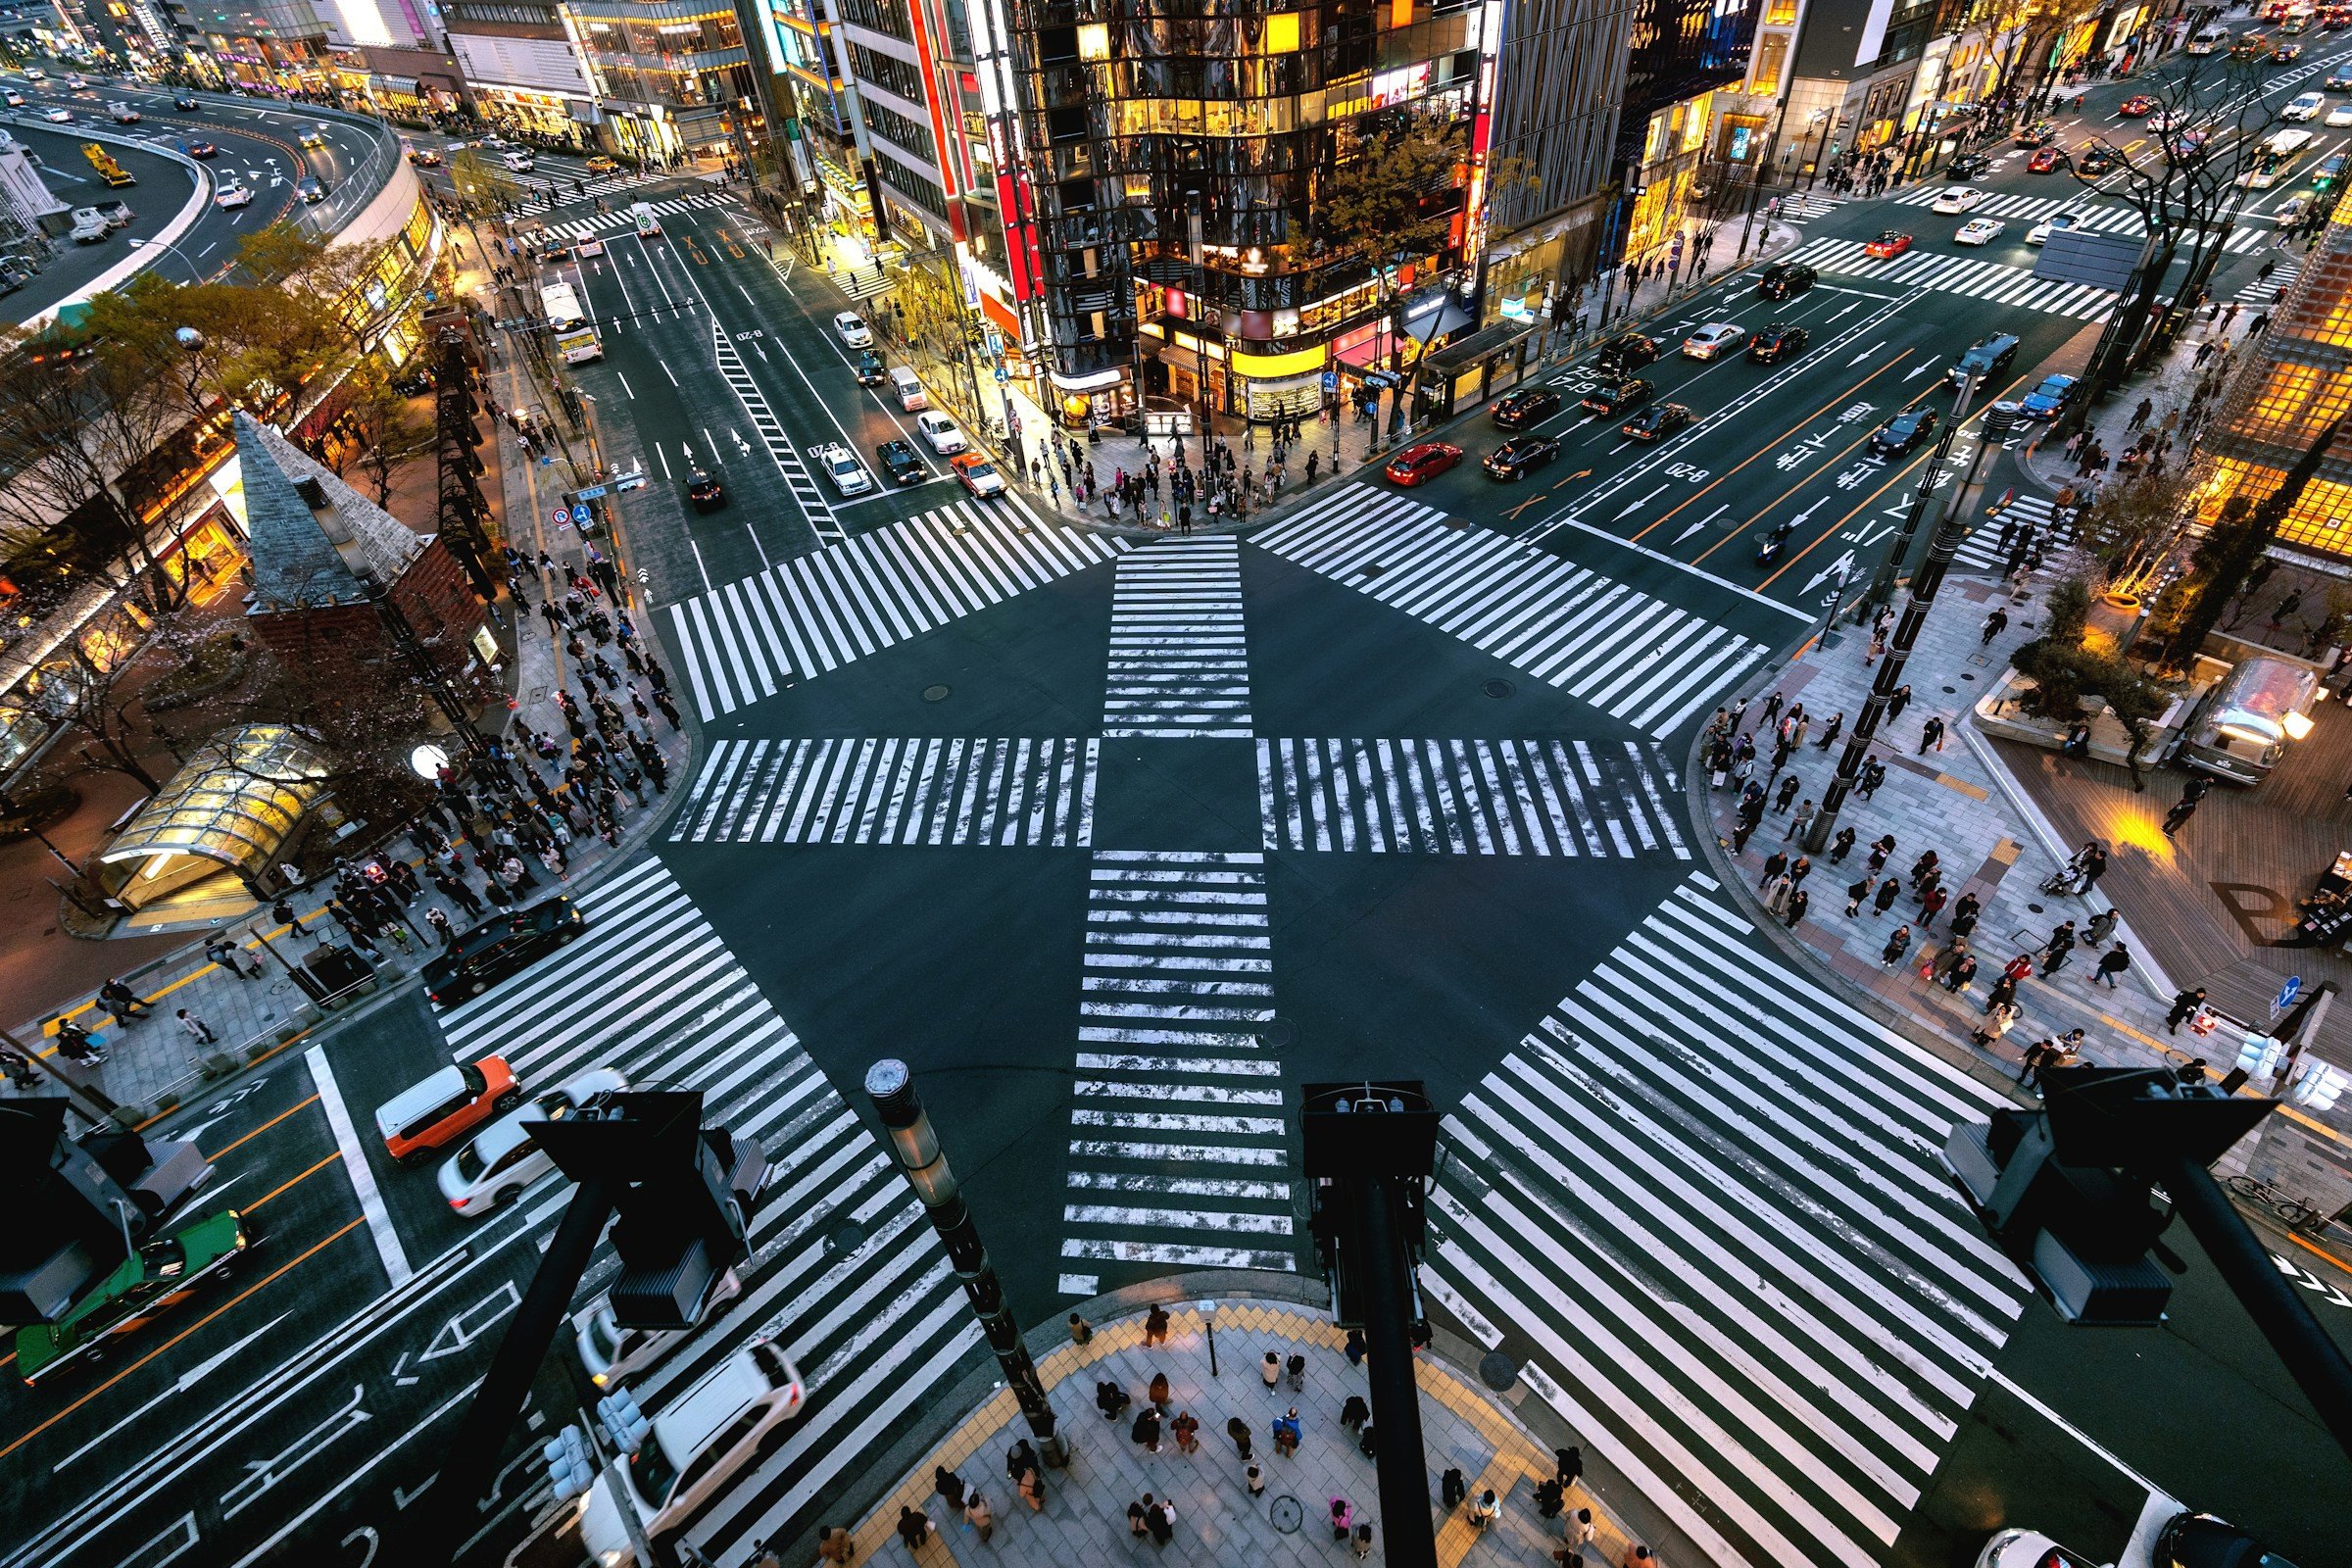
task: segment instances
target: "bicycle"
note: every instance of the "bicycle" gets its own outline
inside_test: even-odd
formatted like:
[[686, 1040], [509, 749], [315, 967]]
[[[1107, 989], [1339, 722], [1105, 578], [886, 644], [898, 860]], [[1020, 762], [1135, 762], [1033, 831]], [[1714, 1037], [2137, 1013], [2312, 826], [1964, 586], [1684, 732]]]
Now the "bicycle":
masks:
[[2239, 1173], [2226, 1178], [2231, 1192], [2264, 1207], [2290, 1230], [2315, 1230], [2321, 1217], [2317, 1210], [2262, 1181]]

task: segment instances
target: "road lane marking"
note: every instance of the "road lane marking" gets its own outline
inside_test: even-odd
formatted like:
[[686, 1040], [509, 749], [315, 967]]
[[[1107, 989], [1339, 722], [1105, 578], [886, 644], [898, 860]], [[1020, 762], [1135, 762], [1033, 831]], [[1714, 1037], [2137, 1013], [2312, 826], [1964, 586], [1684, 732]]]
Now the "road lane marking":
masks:
[[1767, 608], [1809, 623], [1814, 617], [1811, 612], [1781, 603], [1759, 591], [1734, 582], [1717, 574], [1571, 516], [1562, 516], [1553, 526], [1576, 529], [1709, 582]]
[[289, 1107], [219, 1151], [205, 1156], [208, 1163], [215, 1163], [246, 1143], [318, 1101], [319, 1097], [316, 1094]]
[[398, 1288], [414, 1274], [403, 1250], [327, 1060], [322, 1047], [311, 1047], [304, 1055], [318, 1086], [320, 1104], [327, 1118], [371, 1235], [393, 1288]]

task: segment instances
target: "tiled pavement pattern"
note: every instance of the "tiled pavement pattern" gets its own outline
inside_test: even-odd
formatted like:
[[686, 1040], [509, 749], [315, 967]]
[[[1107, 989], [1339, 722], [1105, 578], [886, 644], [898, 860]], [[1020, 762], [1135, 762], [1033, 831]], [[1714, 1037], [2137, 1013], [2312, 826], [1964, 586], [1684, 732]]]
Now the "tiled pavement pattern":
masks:
[[[1101, 1325], [1085, 1348], [1065, 1344], [1038, 1357], [1040, 1374], [1075, 1458], [1066, 1470], [1045, 1472], [1045, 1507], [1035, 1514], [1020, 1502], [1004, 1471], [1004, 1454], [1029, 1432], [1009, 1394], [1000, 1390], [913, 1467], [854, 1528], [857, 1562], [940, 1568], [986, 1563], [998, 1568], [1082, 1568], [1134, 1559], [1273, 1568], [1326, 1568], [1354, 1560], [1322, 1523], [1332, 1497], [1345, 1496], [1375, 1529], [1372, 1561], [1386, 1558], [1374, 1469], [1336, 1418], [1348, 1393], [1368, 1395], [1364, 1374], [1342, 1354], [1344, 1336], [1324, 1315], [1285, 1304], [1225, 1300], [1215, 1314], [1219, 1374], [1211, 1377], [1200, 1313], [1188, 1304], [1172, 1311], [1168, 1342], [1147, 1348], [1141, 1314]], [[1463, 1372], [1425, 1353], [1416, 1364], [1433, 1509], [1444, 1470], [1459, 1467], [1475, 1494], [1491, 1487], [1502, 1502], [1501, 1520], [1482, 1538], [1461, 1517], [1441, 1520], [1436, 1554], [1441, 1568], [1502, 1563], [1548, 1568], [1560, 1528], [1535, 1514], [1532, 1488], [1550, 1476], [1550, 1453]], [[1168, 1436], [1154, 1455], [1129, 1441], [1129, 1419], [1106, 1423], [1092, 1404], [1097, 1380], [1117, 1380], [1140, 1401], [1155, 1371], [1170, 1378], [1170, 1414], [1185, 1408], [1201, 1422], [1200, 1452], [1185, 1456]], [[934, 1467], [944, 1465], [981, 1491], [997, 1519], [993, 1541], [983, 1545], [934, 1494]], [[1175, 1535], [1164, 1558], [1129, 1537], [1125, 1508], [1147, 1492], [1177, 1504]], [[1623, 1561], [1630, 1544], [1599, 1501], [1580, 1489], [1573, 1506], [1592, 1508], [1599, 1531], [1585, 1559], [1595, 1568]], [[1305, 1392], [1267, 1391], [1255, 1368], [1265, 1349], [1307, 1354]], [[1224, 1424], [1235, 1415], [1249, 1422], [1267, 1488], [1253, 1500]], [[894, 1533], [902, 1505], [925, 1512], [939, 1532], [929, 1545], [910, 1554]], [[1295, 1402], [1304, 1434], [1297, 1455], [1276, 1457], [1268, 1423]], [[1303, 1524], [1275, 1521], [1296, 1502]]]

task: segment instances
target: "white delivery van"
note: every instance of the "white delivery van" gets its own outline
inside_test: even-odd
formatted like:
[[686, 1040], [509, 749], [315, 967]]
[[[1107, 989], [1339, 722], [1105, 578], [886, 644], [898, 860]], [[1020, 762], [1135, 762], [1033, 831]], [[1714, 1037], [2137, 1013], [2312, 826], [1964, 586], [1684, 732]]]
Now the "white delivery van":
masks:
[[903, 411], [912, 413], [924, 411], [930, 407], [924, 388], [913, 370], [906, 367], [896, 367], [889, 371], [891, 384]]

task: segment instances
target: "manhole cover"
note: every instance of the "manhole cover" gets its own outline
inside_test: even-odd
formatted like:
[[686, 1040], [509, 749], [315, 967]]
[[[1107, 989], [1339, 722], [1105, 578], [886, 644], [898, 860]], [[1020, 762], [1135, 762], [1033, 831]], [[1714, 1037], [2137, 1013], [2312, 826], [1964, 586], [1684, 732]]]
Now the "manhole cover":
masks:
[[1515, 691], [1515, 685], [1507, 679], [1494, 678], [1483, 683], [1482, 691], [1491, 698], [1499, 699], [1511, 696]]
[[1941, 689], [1942, 693], [1947, 695], [1956, 693], [1956, 687], [1947, 685]]
[[923, 689], [921, 696], [924, 701], [934, 703], [944, 700], [950, 695], [950, 688], [944, 684], [933, 684]]
[[1973, 681], [1977, 678], [1973, 673], [1963, 672], [1959, 678], [1964, 681]]
[[2036, 903], [2030, 903], [2027, 906], [2029, 912], [2037, 913], [2044, 912], [2044, 906]]
[[1353, 575], [1366, 578], [1375, 577], [1385, 573], [1386, 568], [1385, 564], [1375, 563], [1359, 568]]
[[866, 1238], [866, 1228], [854, 1218], [845, 1218], [832, 1225], [825, 1233], [823, 1244], [828, 1256], [842, 1256], [856, 1250]]
[[1269, 1520], [1278, 1532], [1285, 1534], [1297, 1533], [1302, 1526], [1304, 1515], [1303, 1507], [1296, 1497], [1288, 1494], [1281, 1494], [1273, 1498], [1270, 1508]]
[[1287, 1048], [1295, 1042], [1297, 1035], [1296, 1025], [1288, 1019], [1276, 1018], [1268, 1021], [1256, 1031], [1258, 1039], [1267, 1046], [1278, 1048]]
[[1504, 1352], [1494, 1350], [1483, 1355], [1478, 1366], [1481, 1378], [1493, 1391], [1503, 1392], [1510, 1390], [1517, 1383], [1519, 1363]]

